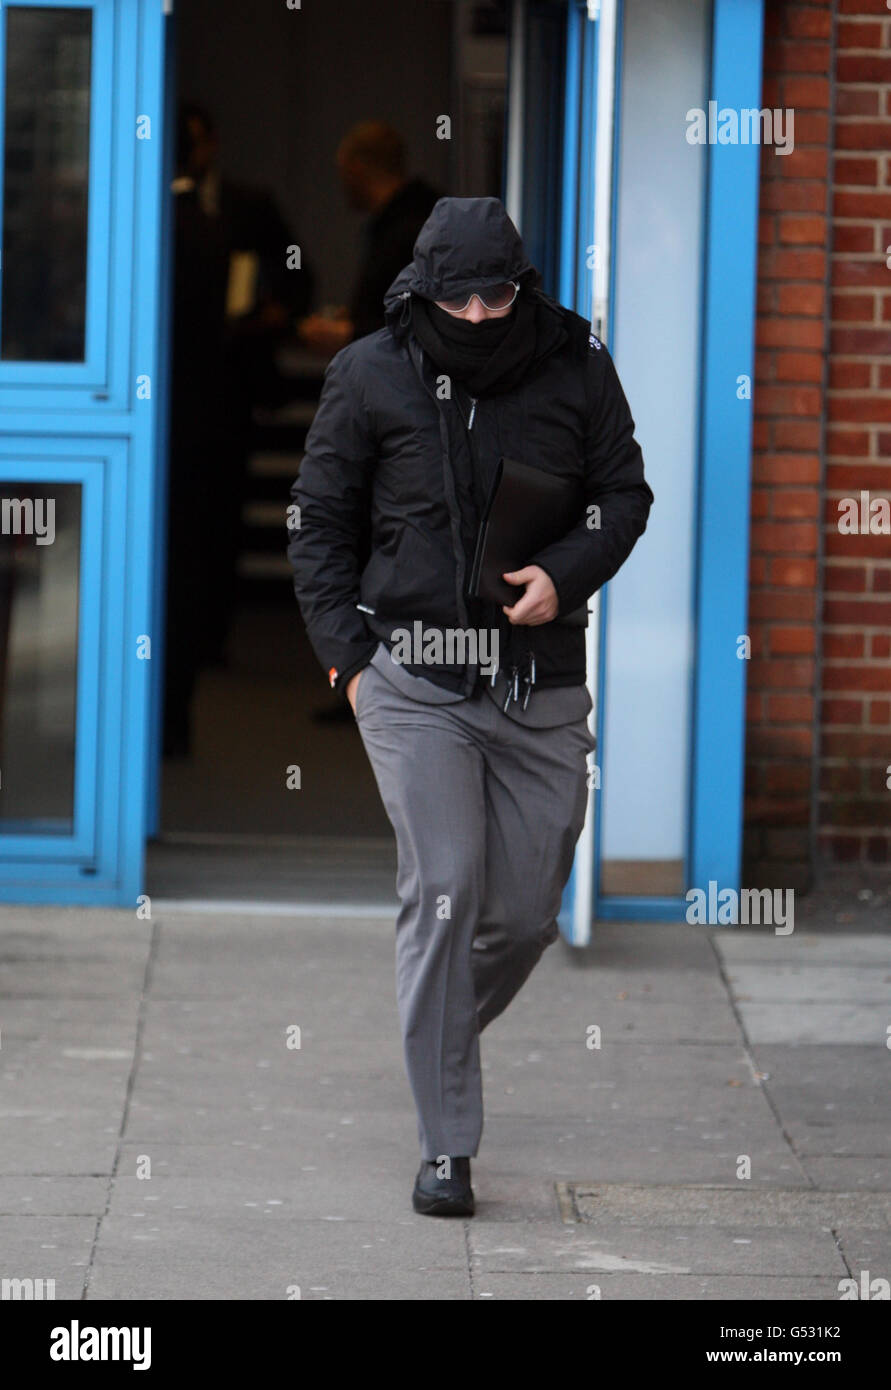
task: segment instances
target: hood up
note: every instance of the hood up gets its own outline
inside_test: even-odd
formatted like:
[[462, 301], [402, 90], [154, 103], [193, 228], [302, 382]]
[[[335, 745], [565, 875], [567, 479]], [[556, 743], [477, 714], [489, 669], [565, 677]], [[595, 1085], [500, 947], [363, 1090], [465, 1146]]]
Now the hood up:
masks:
[[396, 329], [410, 295], [415, 294], [430, 300], [443, 300], [508, 281], [519, 281], [523, 287], [536, 287], [540, 282], [540, 275], [528, 258], [521, 236], [499, 199], [493, 197], [477, 198], [442, 197], [438, 200], [415, 241], [413, 260], [397, 276], [384, 297], [385, 315], [391, 328]]

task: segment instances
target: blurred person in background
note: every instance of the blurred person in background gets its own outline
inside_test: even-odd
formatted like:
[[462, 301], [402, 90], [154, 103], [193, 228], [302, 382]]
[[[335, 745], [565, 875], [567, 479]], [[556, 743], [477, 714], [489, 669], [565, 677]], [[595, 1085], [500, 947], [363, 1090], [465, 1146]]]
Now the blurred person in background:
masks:
[[406, 151], [403, 139], [394, 128], [381, 121], [367, 121], [354, 126], [343, 139], [337, 151], [336, 162], [349, 207], [369, 214], [364, 230], [359, 266], [349, 305], [337, 308], [331, 316], [313, 315], [299, 325], [300, 338], [309, 348], [329, 356], [350, 342], [384, 326], [384, 295], [400, 270], [411, 259], [416, 237], [440, 195], [421, 177], [409, 177], [406, 172]]
[[200, 664], [222, 664], [237, 593], [237, 566], [254, 406], [279, 404], [286, 388], [276, 367], [276, 355], [310, 305], [314, 277], [301, 256], [301, 269], [289, 268], [289, 249], [298, 244], [270, 191], [236, 182], [220, 173], [220, 140], [212, 116], [198, 104], [184, 103], [178, 115], [174, 208], [174, 284], [171, 413], [165, 749], [168, 756], [188, 755], [191, 743], [191, 700]]

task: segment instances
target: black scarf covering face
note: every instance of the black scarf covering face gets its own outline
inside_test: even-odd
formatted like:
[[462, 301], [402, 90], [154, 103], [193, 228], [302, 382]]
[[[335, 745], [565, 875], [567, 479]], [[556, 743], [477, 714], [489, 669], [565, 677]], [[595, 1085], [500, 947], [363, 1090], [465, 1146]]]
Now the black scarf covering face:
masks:
[[412, 295], [412, 326], [418, 340], [437, 368], [460, 381], [473, 397], [509, 390], [520, 382], [536, 354], [536, 305], [521, 292], [509, 314], [501, 318], [491, 318], [474, 323], [450, 314], [435, 304], [416, 295]]

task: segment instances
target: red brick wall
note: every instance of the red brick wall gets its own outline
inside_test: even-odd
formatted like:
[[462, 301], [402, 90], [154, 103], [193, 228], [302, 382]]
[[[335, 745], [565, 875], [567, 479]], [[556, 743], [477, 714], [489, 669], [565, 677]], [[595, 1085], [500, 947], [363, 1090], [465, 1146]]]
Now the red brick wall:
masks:
[[891, 247], [891, 15], [884, 0], [839, 0], [836, 35], [836, 101], [831, 278], [831, 352], [827, 415], [824, 590], [819, 841], [820, 858], [865, 864], [891, 861], [891, 793], [885, 783], [891, 754], [891, 536], [839, 534], [839, 497], [858, 497], [864, 488], [872, 497], [891, 497], [891, 271], [886, 263], [886, 248]]
[[746, 862], [750, 882], [802, 882], [816, 824], [816, 866], [840, 861], [873, 864], [891, 861], [891, 794], [884, 782], [891, 755], [891, 536], [840, 534], [838, 501], [868, 488], [872, 498], [891, 495], [891, 276], [884, 249], [891, 246], [891, 13], [883, 0], [836, 0], [836, 4], [767, 0], [763, 105], [795, 109], [795, 153], [785, 158], [765, 149], [762, 160], [749, 630], [754, 648], [749, 672]]
[[828, 273], [832, 13], [830, 5], [766, 0], [763, 107], [794, 109], [795, 148], [791, 155], [779, 156], [768, 146], [762, 151], [759, 231], [758, 304], [755, 375], [749, 622], [752, 652], [748, 673], [745, 874], [747, 883], [803, 885], [809, 858], [813, 766], [817, 752], [818, 564], [826, 340], [826, 284]]

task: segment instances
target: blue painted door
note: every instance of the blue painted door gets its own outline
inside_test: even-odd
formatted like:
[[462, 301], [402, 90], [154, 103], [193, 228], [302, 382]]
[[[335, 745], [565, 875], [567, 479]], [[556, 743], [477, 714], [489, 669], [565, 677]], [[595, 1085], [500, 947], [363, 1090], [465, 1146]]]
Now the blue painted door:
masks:
[[[756, 146], [691, 146], [686, 137], [689, 107], [759, 107], [763, 0], [569, 0], [514, 0], [507, 198], [522, 231], [532, 233], [549, 292], [584, 316], [612, 353], [633, 409], [656, 502], [646, 534], [626, 566], [589, 604], [588, 676], [597, 746], [590, 777], [588, 813], [560, 914], [560, 929], [573, 944], [586, 944], [597, 917], [683, 918], [689, 888], [740, 888], [745, 668], [738, 659], [738, 638], [745, 630], [751, 418], [736, 383], [753, 369], [758, 154]], [[556, 165], [544, 139], [523, 139], [538, 113], [548, 110], [555, 81], [562, 91], [562, 150]], [[559, 50], [548, 40], [560, 11], [566, 39]], [[552, 240], [549, 210], [559, 203], [560, 215]]]
[[159, 656], [152, 629], [152, 559], [158, 522], [155, 499], [160, 380], [158, 332], [164, 18], [157, 0], [72, 0], [64, 4], [7, 0], [0, 9], [0, 599], [0, 898], [7, 901], [135, 905], [141, 884], [145, 830], [148, 699], [152, 666]]

